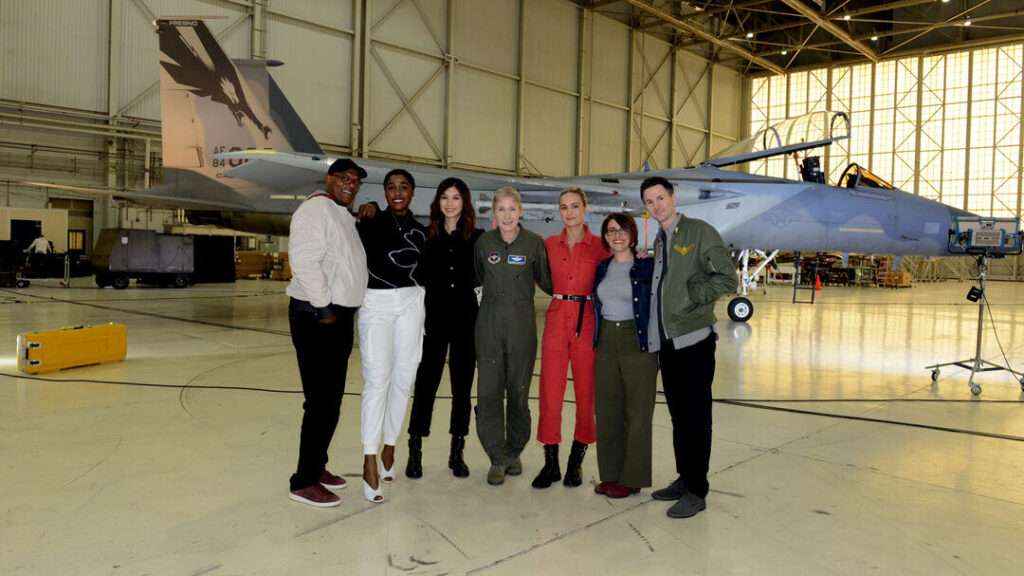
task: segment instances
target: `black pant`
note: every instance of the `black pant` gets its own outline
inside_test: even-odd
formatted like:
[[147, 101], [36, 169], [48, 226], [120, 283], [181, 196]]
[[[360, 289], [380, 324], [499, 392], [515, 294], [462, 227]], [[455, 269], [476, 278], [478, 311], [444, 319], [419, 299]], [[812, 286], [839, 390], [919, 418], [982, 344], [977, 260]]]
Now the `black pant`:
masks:
[[340, 408], [345, 389], [348, 363], [353, 344], [354, 315], [357, 309], [331, 305], [337, 320], [332, 324], [322, 324], [308, 303], [292, 298], [289, 307], [289, 320], [292, 340], [295, 348], [304, 396], [298, 464], [296, 472], [290, 477], [290, 490], [299, 490], [317, 484], [328, 460], [327, 452], [339, 419]]
[[459, 311], [465, 318], [452, 318], [449, 310], [445, 318], [440, 318], [428, 307], [423, 350], [414, 385], [413, 402], [408, 432], [412, 436], [429, 436], [435, 398], [442, 377], [447, 353], [452, 397], [449, 433], [458, 436], [468, 436], [471, 408], [471, 396], [476, 360], [474, 337], [475, 309], [472, 313]]
[[674, 349], [671, 341], [663, 341], [659, 355], [664, 392], [671, 417], [673, 429], [673, 443], [677, 472], [684, 480], [689, 491], [703, 498], [708, 493], [709, 485], [707, 478], [712, 442], [712, 400], [711, 391], [715, 370], [716, 334], [711, 334], [701, 342], [678, 350]]

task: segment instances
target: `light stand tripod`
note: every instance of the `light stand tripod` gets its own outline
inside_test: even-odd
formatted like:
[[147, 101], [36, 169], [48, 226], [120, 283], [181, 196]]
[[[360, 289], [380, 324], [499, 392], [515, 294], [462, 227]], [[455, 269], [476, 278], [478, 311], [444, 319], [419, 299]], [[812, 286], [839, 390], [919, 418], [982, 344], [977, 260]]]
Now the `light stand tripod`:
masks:
[[980, 385], [974, 382], [975, 373], [1002, 370], [1008, 371], [1017, 376], [1024, 391], [1024, 374], [1008, 367], [985, 360], [981, 356], [981, 352], [986, 301], [985, 289], [986, 285], [987, 265], [990, 254], [984, 253], [977, 256], [976, 265], [979, 271], [979, 284], [977, 288], [972, 288], [967, 299], [976, 299], [979, 307], [976, 347], [976, 352], [973, 358], [952, 362], [938, 364], [925, 367], [932, 370], [931, 378], [934, 383], [938, 380], [941, 367], [953, 365], [967, 369], [971, 371], [968, 384], [973, 395], [978, 395], [982, 392]]

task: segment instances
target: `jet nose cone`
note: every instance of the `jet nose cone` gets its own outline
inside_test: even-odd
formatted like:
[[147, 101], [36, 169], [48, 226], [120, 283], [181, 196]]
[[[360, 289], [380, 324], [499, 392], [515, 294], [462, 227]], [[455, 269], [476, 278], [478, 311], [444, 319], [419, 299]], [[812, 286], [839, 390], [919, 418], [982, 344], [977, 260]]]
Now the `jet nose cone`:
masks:
[[963, 217], [977, 217], [978, 215], [972, 213], [958, 208], [953, 207], [949, 207], [950, 221], [952, 222], [954, 218]]

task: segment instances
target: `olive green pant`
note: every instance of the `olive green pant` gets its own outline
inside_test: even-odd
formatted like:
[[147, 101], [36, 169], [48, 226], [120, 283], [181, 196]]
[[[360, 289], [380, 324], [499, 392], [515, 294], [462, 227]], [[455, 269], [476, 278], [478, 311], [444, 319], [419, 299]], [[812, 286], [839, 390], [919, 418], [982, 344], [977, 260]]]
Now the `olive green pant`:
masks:
[[528, 403], [536, 356], [537, 338], [536, 320], [532, 305], [515, 307], [501, 306], [484, 298], [478, 315], [475, 333], [478, 371], [476, 417], [477, 433], [492, 465], [500, 465], [513, 458], [518, 457], [529, 441], [531, 426], [531, 417]]
[[656, 381], [659, 368], [657, 354], [640, 351], [633, 321], [615, 322], [602, 319], [597, 347], [595, 389], [597, 432], [597, 455], [600, 479], [604, 482], [617, 482], [631, 488], [652, 486], [652, 423], [656, 394]]

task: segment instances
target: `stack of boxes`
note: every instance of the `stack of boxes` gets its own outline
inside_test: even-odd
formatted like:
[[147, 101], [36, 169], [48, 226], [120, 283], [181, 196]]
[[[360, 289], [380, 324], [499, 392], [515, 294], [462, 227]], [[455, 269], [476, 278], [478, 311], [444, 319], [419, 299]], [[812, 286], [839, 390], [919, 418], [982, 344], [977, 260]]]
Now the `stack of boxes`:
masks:
[[241, 279], [253, 279], [268, 278], [274, 280], [282, 280], [287, 281], [291, 279], [291, 273], [287, 252], [276, 252], [270, 253], [258, 251], [237, 251], [235, 260], [236, 278]]
[[288, 252], [275, 252], [271, 254], [272, 264], [270, 275], [270, 279], [275, 280], [282, 280], [287, 281], [291, 279], [291, 272], [288, 259]]

